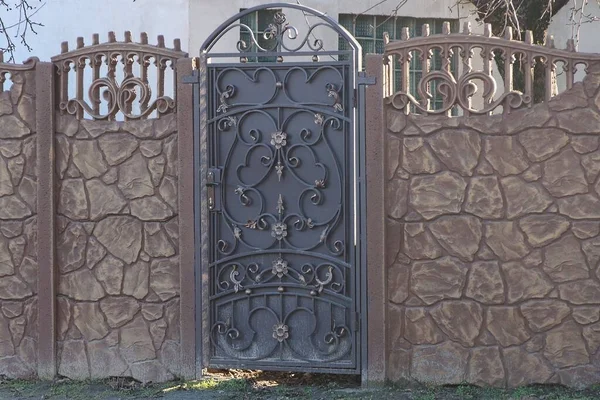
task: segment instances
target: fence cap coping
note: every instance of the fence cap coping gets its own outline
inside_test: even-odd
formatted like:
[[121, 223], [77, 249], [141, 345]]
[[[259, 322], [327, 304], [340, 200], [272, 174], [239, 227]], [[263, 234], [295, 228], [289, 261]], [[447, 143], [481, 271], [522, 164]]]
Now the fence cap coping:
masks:
[[52, 62], [67, 60], [81, 56], [85, 56], [90, 54], [104, 52], [140, 52], [149, 53], [175, 59], [186, 58], [189, 54], [181, 50], [181, 40], [177, 38], [173, 42], [173, 48], [169, 48], [165, 47], [164, 35], [158, 35], [156, 45], [148, 44], [148, 35], [144, 32], [140, 33], [140, 42], [132, 42], [131, 31], [126, 31], [124, 35], [124, 41], [116, 41], [115, 32], [108, 32], [108, 41], [103, 43], [99, 43], [99, 36], [96, 32], [92, 37], [92, 45], [85, 46], [83, 37], [77, 37], [76, 49], [69, 51], [68, 42], [62, 42], [61, 47], [61, 54], [55, 56], [51, 58]]
[[3, 54], [4, 53], [0, 52], [0, 74], [13, 71], [25, 71], [34, 69], [36, 65], [40, 61], [38, 57], [31, 57], [26, 60], [21, 64], [9, 63], [5, 63], [3, 60]]
[[526, 31], [524, 37], [524, 41], [514, 40], [512, 30], [508, 29], [503, 37], [492, 36], [490, 24], [485, 24], [484, 34], [472, 34], [470, 25], [465, 26], [462, 33], [452, 33], [447, 30], [443, 33], [439, 34], [410, 37], [408, 34], [408, 28], [404, 29], [401, 40], [396, 40], [385, 43], [385, 54], [387, 55], [395, 51], [420, 47], [429, 47], [439, 45], [448, 45], [451, 47], [461, 47], [465, 45], [475, 48], [482, 46], [493, 49], [511, 48], [518, 51], [529, 52], [534, 51], [538, 52], [540, 56], [548, 55], [558, 59], [573, 59], [591, 61], [600, 61], [600, 54], [596, 53], [577, 52], [575, 48], [575, 43], [573, 39], [567, 40], [565, 49], [556, 49], [553, 36], [549, 35], [546, 39], [544, 45], [534, 44], [531, 31]]

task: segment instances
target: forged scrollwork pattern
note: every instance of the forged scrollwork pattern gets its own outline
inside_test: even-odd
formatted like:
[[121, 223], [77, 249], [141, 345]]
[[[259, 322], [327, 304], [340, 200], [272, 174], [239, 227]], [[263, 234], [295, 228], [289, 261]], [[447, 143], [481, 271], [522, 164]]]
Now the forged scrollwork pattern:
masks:
[[[232, 29], [242, 37], [237, 46], [242, 64], [219, 63], [224, 54], [214, 54], [214, 64], [209, 66], [212, 88], [207, 129], [209, 141], [213, 146], [208, 155], [209, 166], [220, 171], [220, 182], [215, 186], [216, 208], [209, 214], [211, 242], [208, 270], [210, 285], [208, 292], [210, 307], [211, 356], [215, 363], [256, 362], [256, 366], [283, 362], [287, 363], [326, 362], [337, 368], [355, 368], [356, 318], [353, 298], [355, 287], [354, 252], [346, 250], [346, 244], [352, 237], [352, 192], [353, 160], [349, 149], [353, 148], [355, 116], [350, 102], [355, 79], [351, 51], [337, 51], [351, 57], [331, 63], [321, 63], [316, 52], [303, 55], [313, 59], [314, 63], [284, 65], [273, 62], [282, 62], [287, 53], [322, 50], [322, 42], [310, 40], [319, 25], [313, 25], [305, 38], [289, 23], [283, 13], [273, 12], [274, 19], [267, 27], [259, 30], [263, 36], [259, 42], [247, 25], [228, 22], [207, 40], [207, 53], [221, 36]], [[238, 54], [228, 53], [229, 58]]]
[[[236, 306], [241, 306], [247, 309], [252, 302], [253, 294], [244, 300], [222, 303], [221, 308], [226, 309], [230, 317], [225, 320], [218, 320], [213, 323], [210, 337], [213, 345], [237, 359], [246, 360], [263, 360], [278, 356], [283, 357], [284, 352], [291, 352], [296, 358], [307, 361], [321, 361], [332, 362], [346, 357], [352, 347], [353, 334], [348, 325], [344, 307], [319, 305], [310, 308], [298, 305], [288, 312], [277, 312], [271, 308], [264, 305], [257, 305], [241, 315], [236, 314]], [[328, 326], [324, 331], [317, 323], [321, 311], [330, 308]]]
[[[270, 104], [276, 99], [279, 93], [283, 93], [287, 100], [298, 106], [323, 106], [332, 107], [335, 112], [340, 113], [344, 112], [344, 87], [343, 76], [339, 70], [331, 66], [321, 66], [314, 68], [308, 68], [296, 66], [286, 71], [281, 81], [271, 69], [264, 67], [259, 67], [251, 71], [247, 71], [238, 67], [227, 67], [219, 71], [216, 79], [219, 98], [219, 104], [216, 110], [218, 114], [226, 114], [237, 108]], [[290, 92], [291, 79], [299, 75], [306, 85], [313, 83], [323, 88], [323, 96], [319, 96], [319, 100], [296, 98]], [[258, 93], [253, 93], [252, 97], [246, 96], [245, 100], [233, 101], [238, 95], [238, 88], [232, 84], [225, 84], [224, 82], [230, 74], [239, 74], [247, 81], [257, 86], [263, 83], [262, 90]], [[269, 82], [268, 91], [263, 87]]]
[[[139, 78], [131, 77], [126, 79], [119, 85], [115, 79], [109, 78], [100, 78], [92, 82], [90, 86], [88, 95], [93, 104], [101, 104], [100, 94], [102, 91], [102, 97], [107, 103], [107, 111], [104, 113], [96, 112], [84, 99], [71, 99], [66, 102], [59, 105], [60, 109], [72, 115], [76, 115], [81, 108], [85, 110], [92, 118], [99, 120], [110, 119], [114, 118], [120, 110], [127, 119], [140, 119], [146, 117], [156, 110], [161, 114], [165, 114], [174, 110], [176, 106], [175, 101], [168, 96], [163, 96], [154, 100], [149, 106], [148, 104], [151, 98], [151, 90], [148, 84]], [[137, 114], [128, 112], [137, 96], [137, 89], [140, 93], [138, 103], [147, 105]]]
[[[239, 52], [244, 55], [251, 53], [280, 52], [284, 51], [293, 53], [305, 50], [316, 52], [324, 50], [324, 45], [323, 40], [315, 36], [315, 30], [320, 27], [332, 30], [334, 30], [329, 24], [321, 22], [313, 25], [309, 25], [307, 32], [302, 38], [299, 38], [299, 30], [287, 22], [287, 17], [284, 12], [279, 11], [274, 14], [272, 22], [265, 27], [260, 27], [263, 33], [262, 36], [269, 45], [268, 47], [261, 45], [254, 33], [254, 30], [244, 23], [236, 23], [229, 26], [222, 31], [213, 41], [213, 45], [228, 32], [234, 29], [239, 29], [248, 36], [249, 42], [245, 40], [241, 39], [237, 42], [236, 47]], [[208, 51], [212, 48], [211, 44], [208, 48]], [[318, 55], [317, 58], [313, 60], [318, 62]], [[242, 59], [243, 62], [248, 59]], [[295, 41], [296, 45], [292, 45]], [[278, 61], [283, 61], [282, 58]]]
[[[253, 212], [252, 218], [243, 220], [234, 218], [226, 202], [223, 206], [223, 215], [232, 226], [261, 231], [269, 228], [273, 240], [270, 245], [257, 247], [250, 244], [239, 235], [234, 235], [233, 240], [255, 250], [266, 249], [278, 244], [287, 246], [299, 250], [311, 250], [323, 243], [332, 255], [342, 255], [345, 249], [343, 240], [328, 241], [330, 235], [341, 220], [341, 205], [333, 210], [330, 218], [320, 220], [311, 216], [305, 204], [317, 207], [324, 203], [324, 191], [328, 188], [331, 174], [325, 164], [320, 161], [313, 147], [318, 145], [323, 146], [335, 161], [335, 155], [326, 136], [341, 128], [342, 124], [338, 117], [315, 115], [308, 111], [300, 110], [294, 111], [279, 124], [262, 110], [252, 110], [244, 113], [232, 122], [229, 116], [218, 120], [218, 126], [221, 131], [235, 130], [235, 139], [225, 163], [225, 171], [229, 168], [229, 161], [236, 146], [240, 145], [247, 148], [243, 158], [244, 162], [236, 167], [237, 186], [234, 191], [242, 206], [252, 208]], [[288, 171], [291, 179], [305, 187], [298, 198], [298, 212], [285, 213], [281, 196], [278, 200], [277, 215], [268, 212], [264, 207], [265, 202], [264, 195], [258, 188], [273, 172], [277, 177], [277, 181], [281, 182], [284, 177], [284, 171]], [[294, 119], [303, 114], [310, 116], [317, 128], [316, 134], [309, 128], [302, 128], [292, 142], [286, 128]], [[320, 236], [309, 246], [296, 246], [289, 230], [300, 231], [321, 227]], [[253, 116], [259, 116], [273, 125], [272, 134], [266, 135], [264, 143], [262, 130], [253, 128], [244, 134], [245, 120]], [[311, 160], [307, 163], [321, 171], [320, 176], [310, 181], [299, 174], [302, 165], [302, 158], [298, 156], [301, 152]], [[252, 160], [258, 158], [264, 169], [262, 173], [253, 169], [252, 175], [243, 172], [251, 168]], [[334, 162], [334, 177], [339, 180], [336, 187], [342, 187], [342, 173], [337, 162]], [[219, 248], [220, 253], [229, 254], [231, 246]], [[252, 177], [251, 181], [244, 176]]]
[[477, 71], [465, 74], [457, 82], [452, 74], [442, 71], [432, 71], [422, 76], [418, 84], [418, 93], [421, 98], [433, 99], [433, 95], [429, 91], [432, 81], [438, 81], [437, 89], [442, 100], [442, 106], [436, 110], [426, 107], [410, 93], [398, 92], [391, 96], [387, 101], [396, 109], [405, 109], [409, 104], [413, 106], [419, 111], [426, 114], [445, 114], [455, 106], [458, 105], [464, 110], [474, 114], [483, 114], [491, 112], [499, 106], [503, 105], [511, 109], [517, 109], [530, 102], [532, 98], [518, 91], [505, 92], [499, 97], [480, 109], [472, 108], [470, 99], [478, 92], [478, 88], [474, 81], [483, 81], [483, 98], [494, 98], [497, 88], [496, 79], [491, 75]]
[[245, 288], [251, 289], [270, 282], [276, 279], [288, 285], [297, 285], [314, 290], [313, 296], [320, 294], [325, 290], [330, 292], [343, 294], [346, 289], [345, 281], [346, 277], [345, 267], [341, 267], [331, 262], [326, 262], [315, 265], [308, 263], [296, 265], [283, 258], [281, 253], [268, 266], [253, 262], [247, 265], [240, 262], [225, 263], [219, 267], [219, 295], [232, 290], [236, 293]]

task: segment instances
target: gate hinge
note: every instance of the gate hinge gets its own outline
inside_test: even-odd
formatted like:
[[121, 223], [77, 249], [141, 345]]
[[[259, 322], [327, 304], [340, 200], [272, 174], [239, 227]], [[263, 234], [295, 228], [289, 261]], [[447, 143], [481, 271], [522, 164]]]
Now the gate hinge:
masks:
[[207, 192], [207, 199], [208, 207], [209, 211], [218, 211], [217, 203], [215, 187], [221, 183], [221, 170], [218, 168], [209, 168], [207, 172], [206, 180]]

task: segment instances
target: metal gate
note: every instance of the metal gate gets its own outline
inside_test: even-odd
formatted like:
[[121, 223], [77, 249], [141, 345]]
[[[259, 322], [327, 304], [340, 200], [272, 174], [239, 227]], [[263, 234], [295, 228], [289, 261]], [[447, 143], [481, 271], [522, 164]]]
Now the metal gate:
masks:
[[[204, 365], [209, 367], [353, 373], [360, 372], [360, 322], [362, 269], [360, 208], [362, 175], [360, 154], [362, 133], [359, 108], [362, 96], [358, 84], [360, 65], [360, 46], [348, 32], [326, 15], [305, 7], [291, 4], [270, 4], [246, 10], [223, 23], [203, 45], [198, 63], [196, 99], [197, 153], [197, 181], [198, 257], [203, 306]], [[327, 51], [318, 34], [328, 30], [338, 40], [346, 50]], [[273, 19], [264, 26], [251, 27], [247, 20], [259, 10]], [[285, 8], [306, 23], [303, 35], [289, 23]], [[309, 25], [309, 16], [319, 21]]]

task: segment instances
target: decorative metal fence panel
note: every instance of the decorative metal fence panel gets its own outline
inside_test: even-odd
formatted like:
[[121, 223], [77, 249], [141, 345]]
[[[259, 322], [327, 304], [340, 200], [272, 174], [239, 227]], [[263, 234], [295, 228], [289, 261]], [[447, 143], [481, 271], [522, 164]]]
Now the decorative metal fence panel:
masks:
[[[206, 176], [205, 207], [210, 214], [202, 229], [208, 236], [207, 265], [202, 266], [207, 278], [210, 347], [208, 354], [209, 366], [287, 370], [335, 370], [339, 372], [357, 372], [359, 367], [359, 290], [360, 266], [356, 244], [357, 231], [360, 227], [355, 216], [357, 203], [355, 90], [359, 52], [355, 50], [324, 53], [323, 42], [312, 37], [317, 26], [344, 30], [318, 12], [324, 22], [311, 26], [304, 39], [286, 20], [286, 15], [279, 9], [267, 27], [260, 27], [264, 41], [258, 41], [247, 25], [228, 21], [208, 40], [202, 57], [206, 67], [207, 96], [200, 141], [206, 140]], [[238, 62], [221, 62], [232, 54], [210, 54], [211, 45], [232, 28], [240, 31]], [[254, 10], [248, 10], [235, 17], [240, 19]], [[288, 5], [270, 5], [276, 10]]]

